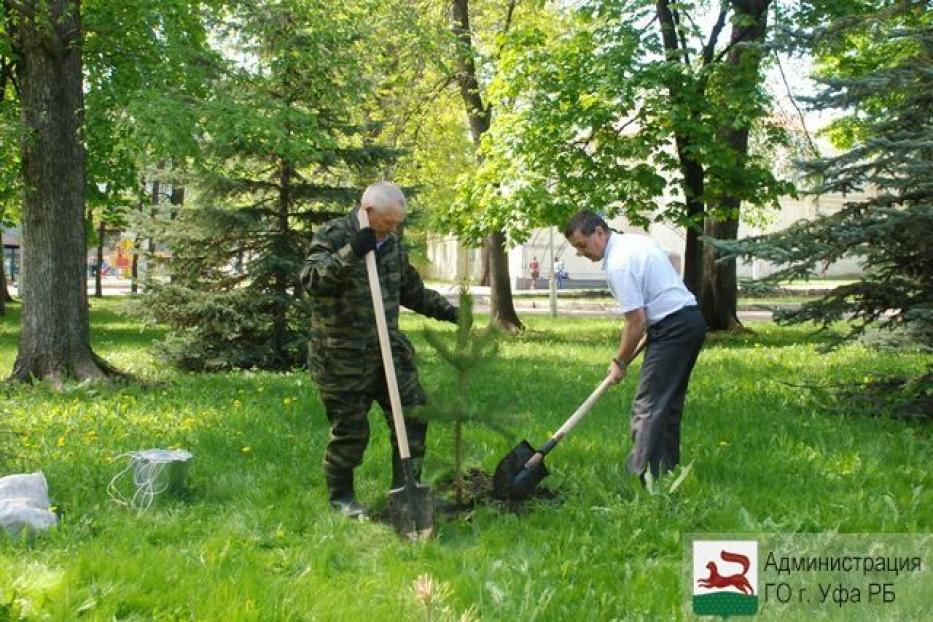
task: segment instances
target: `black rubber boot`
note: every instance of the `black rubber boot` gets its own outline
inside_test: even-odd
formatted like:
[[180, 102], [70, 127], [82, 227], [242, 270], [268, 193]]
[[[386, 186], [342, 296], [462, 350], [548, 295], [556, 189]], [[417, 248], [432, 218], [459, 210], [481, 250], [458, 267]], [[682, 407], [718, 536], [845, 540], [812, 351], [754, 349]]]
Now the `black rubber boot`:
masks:
[[329, 499], [331, 507], [350, 519], [361, 519], [367, 517], [366, 509], [355, 499], [352, 471], [337, 473], [327, 473], [325, 477], [329, 493]]

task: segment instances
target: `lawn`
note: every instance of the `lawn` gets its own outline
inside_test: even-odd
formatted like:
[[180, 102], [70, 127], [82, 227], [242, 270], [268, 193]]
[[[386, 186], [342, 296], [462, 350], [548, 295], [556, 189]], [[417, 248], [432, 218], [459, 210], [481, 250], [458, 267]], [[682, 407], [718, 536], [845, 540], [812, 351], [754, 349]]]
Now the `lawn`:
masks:
[[[855, 344], [825, 355], [816, 352], [822, 338], [807, 331], [753, 323], [754, 334], [710, 337], [693, 376], [684, 426], [684, 458], [694, 466], [675, 493], [648, 494], [622, 468], [634, 377], [613, 389], [547, 460], [553, 474], [544, 482], [558, 497], [529, 505], [521, 515], [488, 504], [455, 518], [439, 518], [437, 537], [424, 545], [404, 543], [384, 524], [346, 522], [328, 510], [320, 463], [328, 429], [312, 383], [304, 371], [282, 374], [249, 371], [196, 375], [175, 372], [152, 359], [149, 346], [162, 332], [122, 316], [119, 297], [91, 303], [94, 349], [141, 382], [110, 387], [72, 387], [58, 394], [42, 387], [7, 388], [0, 406], [0, 425], [11, 426], [16, 457], [5, 466], [44, 470], [62, 523], [59, 529], [30, 543], [0, 540], [0, 620], [422, 620], [430, 617], [423, 600], [430, 600], [434, 619], [527, 620], [674, 620], [681, 616], [681, 536], [688, 532], [929, 532], [933, 524], [930, 425], [819, 409], [811, 393], [793, 385], [861, 380], [868, 375], [920, 373], [930, 362], [930, 356], [871, 352]], [[504, 342], [498, 360], [478, 372], [470, 400], [520, 418], [511, 437], [480, 429], [467, 429], [469, 466], [489, 472], [520, 438], [541, 443], [600, 381], [619, 331], [616, 320], [527, 316], [528, 331]], [[185, 499], [157, 499], [150, 511], [138, 516], [109, 500], [106, 484], [124, 465], [123, 452], [152, 447], [184, 447], [195, 454]], [[374, 411], [373, 440], [357, 477], [363, 502], [379, 507], [389, 484], [388, 430]], [[454, 380], [416, 332], [426, 320], [406, 314], [402, 323], [416, 341], [424, 385], [430, 391], [451, 391]], [[438, 480], [449, 473], [450, 431], [437, 425], [430, 433], [428, 475]], [[18, 306], [0, 321], [0, 370], [7, 375], [17, 351]]]

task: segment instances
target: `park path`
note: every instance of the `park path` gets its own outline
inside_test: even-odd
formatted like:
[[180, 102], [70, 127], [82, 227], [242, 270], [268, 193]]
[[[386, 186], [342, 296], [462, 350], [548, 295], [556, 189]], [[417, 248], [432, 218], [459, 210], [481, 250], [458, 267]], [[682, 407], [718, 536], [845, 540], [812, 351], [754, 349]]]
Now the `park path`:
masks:
[[[565, 288], [557, 292], [557, 315], [587, 317], [622, 317], [618, 307], [609, 297], [608, 288]], [[518, 290], [513, 292], [513, 301], [517, 314], [541, 315], [550, 314], [550, 303], [545, 290]], [[102, 293], [106, 297], [130, 294], [131, 280], [115, 277], [105, 277], [102, 282]], [[487, 313], [489, 309], [490, 288], [486, 286], [471, 286], [476, 312]], [[768, 309], [739, 307], [738, 314], [740, 320], [771, 320], [774, 314]], [[456, 304], [459, 293], [458, 285], [439, 282], [429, 282], [425, 285], [436, 290]], [[95, 289], [94, 280], [88, 280], [87, 287], [89, 297], [93, 296]], [[9, 284], [8, 288], [12, 296], [18, 297], [18, 290], [15, 284]]]

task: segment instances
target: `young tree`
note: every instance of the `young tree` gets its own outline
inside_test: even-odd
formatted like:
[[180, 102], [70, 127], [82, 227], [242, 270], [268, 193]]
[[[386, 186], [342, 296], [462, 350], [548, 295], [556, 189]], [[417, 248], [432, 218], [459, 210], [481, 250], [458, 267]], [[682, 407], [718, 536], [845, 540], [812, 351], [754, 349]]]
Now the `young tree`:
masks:
[[494, 361], [498, 350], [497, 329], [492, 325], [484, 331], [474, 331], [473, 301], [466, 282], [461, 284], [458, 307], [458, 329], [453, 339], [425, 327], [423, 333], [426, 340], [444, 362], [454, 369], [456, 374], [456, 390], [454, 394], [445, 396], [432, 396], [428, 406], [431, 419], [451, 423], [453, 428], [454, 472], [454, 487], [457, 506], [462, 506], [464, 502], [464, 480], [463, 475], [464, 449], [463, 426], [468, 423], [480, 424], [502, 431], [503, 413], [495, 410], [487, 403], [479, 404], [471, 401], [471, 376], [481, 366]]
[[818, 321], [824, 326], [847, 316], [856, 320], [849, 335], [854, 337], [874, 322], [886, 328], [908, 325], [919, 343], [933, 347], [933, 249], [928, 238], [933, 226], [933, 62], [933, 21], [921, 2], [905, 2], [865, 15], [840, 19], [810, 39], [821, 62], [817, 78], [825, 89], [810, 101], [819, 110], [846, 110], [849, 114], [832, 123], [828, 133], [842, 153], [809, 161], [803, 167], [817, 181], [813, 193], [867, 191], [869, 198], [847, 201], [840, 211], [794, 225], [784, 231], [730, 243], [716, 243], [730, 257], [760, 257], [784, 266], [769, 279], [808, 278], [818, 269], [846, 257], [863, 258], [863, 273], [856, 282], [838, 287], [816, 301], [806, 303], [798, 310], [780, 316], [786, 322]]

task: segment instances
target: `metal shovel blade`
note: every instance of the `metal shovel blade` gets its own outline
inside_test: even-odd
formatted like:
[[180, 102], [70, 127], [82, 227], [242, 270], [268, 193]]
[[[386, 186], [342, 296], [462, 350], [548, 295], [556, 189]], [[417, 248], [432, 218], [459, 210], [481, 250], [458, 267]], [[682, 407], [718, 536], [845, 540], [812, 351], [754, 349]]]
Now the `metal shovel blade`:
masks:
[[520, 500], [528, 497], [533, 491], [539, 482], [545, 478], [549, 473], [542, 460], [531, 468], [525, 468], [525, 463], [537, 452], [527, 440], [523, 440], [504, 457], [497, 467], [493, 480], [493, 493], [495, 497], [502, 499]]
[[426, 540], [432, 536], [434, 525], [434, 511], [433, 500], [430, 487], [415, 480], [412, 474], [409, 462], [403, 460], [405, 471], [405, 482], [403, 486], [391, 489], [388, 496], [387, 507], [387, 517], [399, 534], [405, 536], [411, 540]]

